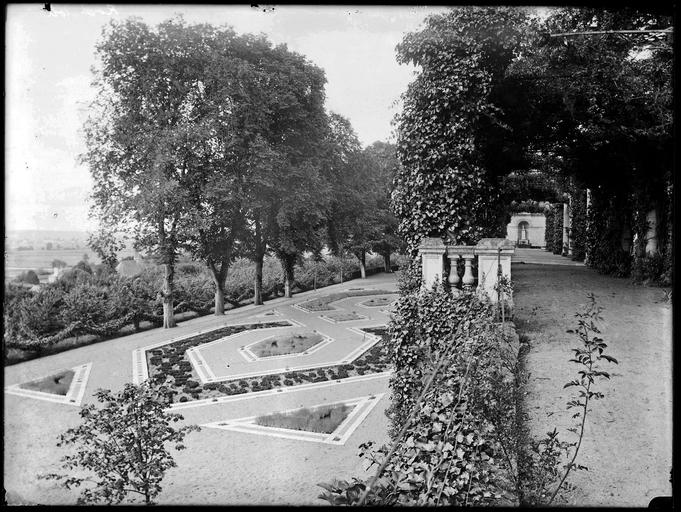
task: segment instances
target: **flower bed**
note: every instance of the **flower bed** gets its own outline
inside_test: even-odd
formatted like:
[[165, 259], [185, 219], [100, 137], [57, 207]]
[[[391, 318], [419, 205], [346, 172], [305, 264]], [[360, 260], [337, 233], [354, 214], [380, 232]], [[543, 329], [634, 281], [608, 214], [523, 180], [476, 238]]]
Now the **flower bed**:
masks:
[[21, 384], [19, 388], [64, 396], [67, 394], [75, 374], [74, 370], [66, 370], [41, 379]]
[[322, 318], [329, 320], [335, 323], [366, 319], [367, 317], [358, 314], [354, 311], [342, 311], [335, 313], [330, 313], [325, 315], [321, 315]]
[[295, 333], [267, 338], [250, 346], [250, 350], [259, 357], [269, 357], [287, 354], [301, 353], [323, 341], [323, 336], [315, 332], [305, 332], [301, 333]]
[[383, 290], [349, 290], [345, 292], [340, 292], [320, 297], [298, 304], [297, 306], [309, 312], [326, 311], [335, 309], [328, 304], [336, 301], [350, 297], [357, 296], [388, 294], [397, 294], [394, 292]]
[[367, 307], [377, 307], [384, 306], [388, 305], [394, 301], [394, 299], [390, 297], [384, 296], [372, 298], [366, 301], [361, 302], [360, 304]]
[[339, 425], [344, 421], [354, 407], [343, 404], [338, 404], [334, 406], [324, 406], [312, 408], [303, 408], [288, 412], [282, 413], [275, 413], [258, 417], [254, 422], [259, 425], [296, 430], [330, 434], [334, 432]]
[[[216, 398], [228, 395], [234, 395], [308, 383], [342, 379], [354, 376], [383, 372], [390, 369], [390, 353], [386, 326], [361, 328], [364, 332], [380, 336], [381, 340], [351, 363], [310, 370], [301, 370], [228, 381], [200, 384], [188, 360], [184, 359], [184, 352], [189, 348], [239, 331], [216, 335], [212, 332], [152, 350], [149, 367], [149, 377], [160, 384], [165, 382], [172, 392], [172, 401], [176, 403], [194, 400]], [[247, 328], [272, 327], [287, 324], [280, 322], [272, 324], [253, 324], [256, 326], [233, 326], [242, 330]], [[162, 349], [171, 349], [174, 345], [178, 345], [166, 356], [156, 353]], [[158, 358], [153, 369], [151, 361], [154, 357]], [[210, 339], [195, 340], [210, 334]]]
[[227, 326], [146, 351], [149, 377], [154, 383], [167, 385], [170, 389], [174, 400], [185, 401], [190, 398], [198, 398], [201, 394], [202, 389], [198, 381], [198, 377], [186, 355], [188, 349], [247, 330], [251, 330], [275, 327], [286, 327], [292, 324], [287, 321], [260, 323]]

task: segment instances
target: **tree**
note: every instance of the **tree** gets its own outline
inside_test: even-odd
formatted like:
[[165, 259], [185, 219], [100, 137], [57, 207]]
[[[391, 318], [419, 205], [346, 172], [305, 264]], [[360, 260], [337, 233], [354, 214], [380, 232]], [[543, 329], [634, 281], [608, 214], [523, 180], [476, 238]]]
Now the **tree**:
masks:
[[124, 247], [123, 241], [119, 239], [113, 231], [107, 227], [107, 223], [100, 223], [99, 229], [88, 235], [87, 244], [97, 255], [101, 259], [102, 263], [114, 270], [118, 263], [117, 253]]
[[16, 279], [16, 281], [36, 285], [41, 283], [37, 274], [34, 270], [29, 270], [21, 273]]
[[405, 246], [404, 240], [399, 236], [398, 228], [399, 224], [391, 209], [390, 202], [393, 181], [400, 164], [398, 159], [395, 145], [378, 141], [367, 147], [364, 151], [373, 161], [374, 195], [372, 199], [373, 211], [372, 217], [373, 237], [370, 244], [372, 252], [376, 252], [384, 257], [384, 271], [391, 272], [390, 256], [392, 252], [404, 250]]
[[[187, 433], [200, 430], [199, 426], [189, 425], [176, 428], [172, 424], [184, 419], [181, 415], [167, 413], [167, 397], [164, 397], [162, 388], [154, 388], [146, 382], [138, 386], [127, 383], [122, 391], [114, 394], [109, 390], [98, 390], [95, 394], [98, 401], [104, 404], [100, 409], [92, 403], [80, 409], [81, 424], [61, 435], [57, 447], [72, 445], [77, 448], [77, 452], [62, 458], [62, 466], [68, 474], [43, 474], [42, 478], [59, 480], [66, 489], [77, 487], [88, 481], [94, 482], [94, 486], [83, 489], [77, 504], [118, 504], [132, 494], [141, 496], [146, 505], [152, 505], [162, 489], [161, 483], [166, 471], [177, 465], [166, 446], [171, 445], [177, 450], [184, 449], [183, 441]], [[73, 476], [72, 470], [82, 469], [94, 474], [92, 479]]]
[[285, 270], [285, 287], [290, 291], [293, 278], [293, 265], [297, 254], [313, 243], [307, 235], [313, 233], [320, 218], [319, 211], [324, 203], [324, 186], [320, 176], [318, 155], [326, 128], [326, 118], [323, 106], [325, 77], [323, 71], [281, 45], [274, 47], [262, 36], [250, 36], [246, 39], [242, 54], [244, 61], [240, 72], [241, 89], [245, 92], [237, 103], [240, 107], [236, 115], [239, 129], [244, 135], [239, 150], [243, 156], [243, 210], [246, 221], [245, 226], [244, 249], [255, 263], [254, 304], [262, 304], [262, 272], [264, 255], [271, 249], [276, 250]]
[[[349, 121], [339, 114], [330, 113], [325, 156], [325, 176], [331, 187], [332, 198], [327, 211], [327, 244], [332, 253], [342, 258], [349, 249], [354, 248], [354, 252], [362, 262], [362, 256], [368, 248], [368, 244], [363, 238], [366, 231], [366, 218], [363, 214], [367, 207], [364, 195], [365, 176], [361, 176], [366, 161], [362, 159], [360, 142]], [[341, 263], [341, 282], [343, 276]]]
[[67, 266], [66, 262], [63, 261], [59, 259], [54, 259], [51, 264], [52, 268], [60, 268], [58, 269], [64, 268]]
[[205, 69], [203, 49], [212, 32], [208, 26], [198, 26], [192, 31], [183, 30], [184, 24], [181, 18], [160, 23], [155, 32], [139, 20], [130, 19], [120, 22], [110, 22], [95, 50], [101, 63], [95, 72], [98, 95], [92, 105], [92, 113], [85, 128], [87, 150], [82, 160], [89, 165], [94, 181], [95, 216], [112, 231], [123, 231], [133, 236], [136, 248], [144, 248], [156, 255], [165, 272], [162, 292], [164, 328], [174, 327], [174, 266], [186, 234], [195, 218], [188, 206], [191, 202], [192, 169], [187, 160], [189, 141], [193, 131], [188, 119], [192, 110], [187, 107], [200, 87], [197, 81]]

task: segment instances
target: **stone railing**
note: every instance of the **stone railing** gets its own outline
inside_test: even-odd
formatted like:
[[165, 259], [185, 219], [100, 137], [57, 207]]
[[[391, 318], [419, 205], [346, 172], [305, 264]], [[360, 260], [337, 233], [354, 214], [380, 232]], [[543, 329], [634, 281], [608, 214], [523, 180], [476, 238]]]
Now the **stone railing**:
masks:
[[[422, 259], [422, 285], [427, 288], [431, 288], [434, 284], [446, 278], [453, 291], [462, 288], [473, 289], [477, 282], [476, 292], [487, 295], [492, 302], [498, 302], [499, 296], [496, 286], [500, 275], [511, 281], [511, 257], [514, 252], [514, 243], [508, 239], [500, 238], [482, 238], [476, 246], [465, 246], [445, 245], [440, 238], [424, 238], [419, 248], [419, 252]], [[464, 260], [464, 273], [460, 276], [457, 270], [459, 258]], [[445, 277], [445, 257], [449, 259], [450, 265], [449, 275]], [[477, 279], [473, 272], [473, 261], [477, 256]], [[506, 296], [506, 302], [511, 303], [513, 298]]]

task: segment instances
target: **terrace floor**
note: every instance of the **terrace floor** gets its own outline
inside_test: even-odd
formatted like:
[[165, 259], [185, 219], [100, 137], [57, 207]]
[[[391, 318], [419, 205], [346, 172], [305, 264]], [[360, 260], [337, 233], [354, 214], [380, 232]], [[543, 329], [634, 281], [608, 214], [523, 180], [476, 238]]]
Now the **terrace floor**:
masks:
[[518, 249], [513, 257], [512, 278], [516, 284], [514, 294], [514, 321], [520, 334], [530, 338], [525, 367], [530, 372], [526, 400], [532, 430], [539, 437], [556, 427], [565, 440], [572, 440], [570, 431], [572, 410], [566, 410], [566, 402], [575, 388], [562, 389], [565, 383], [577, 377], [578, 365], [567, 361], [573, 356], [571, 348], [580, 346], [580, 339], [570, 331], [577, 329], [574, 315], [587, 300], [586, 294], [591, 291], [604, 309], [601, 336], [607, 345], [606, 353], [616, 358], [620, 364], [603, 363], [603, 370], [610, 372], [611, 380], [599, 381], [595, 390], [604, 392], [605, 398], [594, 402], [586, 424], [584, 440], [576, 463], [590, 468], [571, 474], [570, 480], [578, 489], [567, 497], [567, 504], [585, 506], [646, 507], [653, 497], [671, 494], [670, 473], [672, 461], [672, 307], [662, 288], [634, 286], [629, 279], [609, 277], [564, 258], [536, 249]]

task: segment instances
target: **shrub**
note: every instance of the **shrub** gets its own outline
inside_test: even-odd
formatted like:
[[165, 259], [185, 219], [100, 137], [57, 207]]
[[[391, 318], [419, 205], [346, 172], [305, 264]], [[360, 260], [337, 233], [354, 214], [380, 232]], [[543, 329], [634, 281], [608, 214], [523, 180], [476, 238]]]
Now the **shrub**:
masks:
[[34, 285], [41, 283], [37, 274], [34, 270], [28, 270], [18, 275], [15, 279], [16, 282], [20, 282]]

